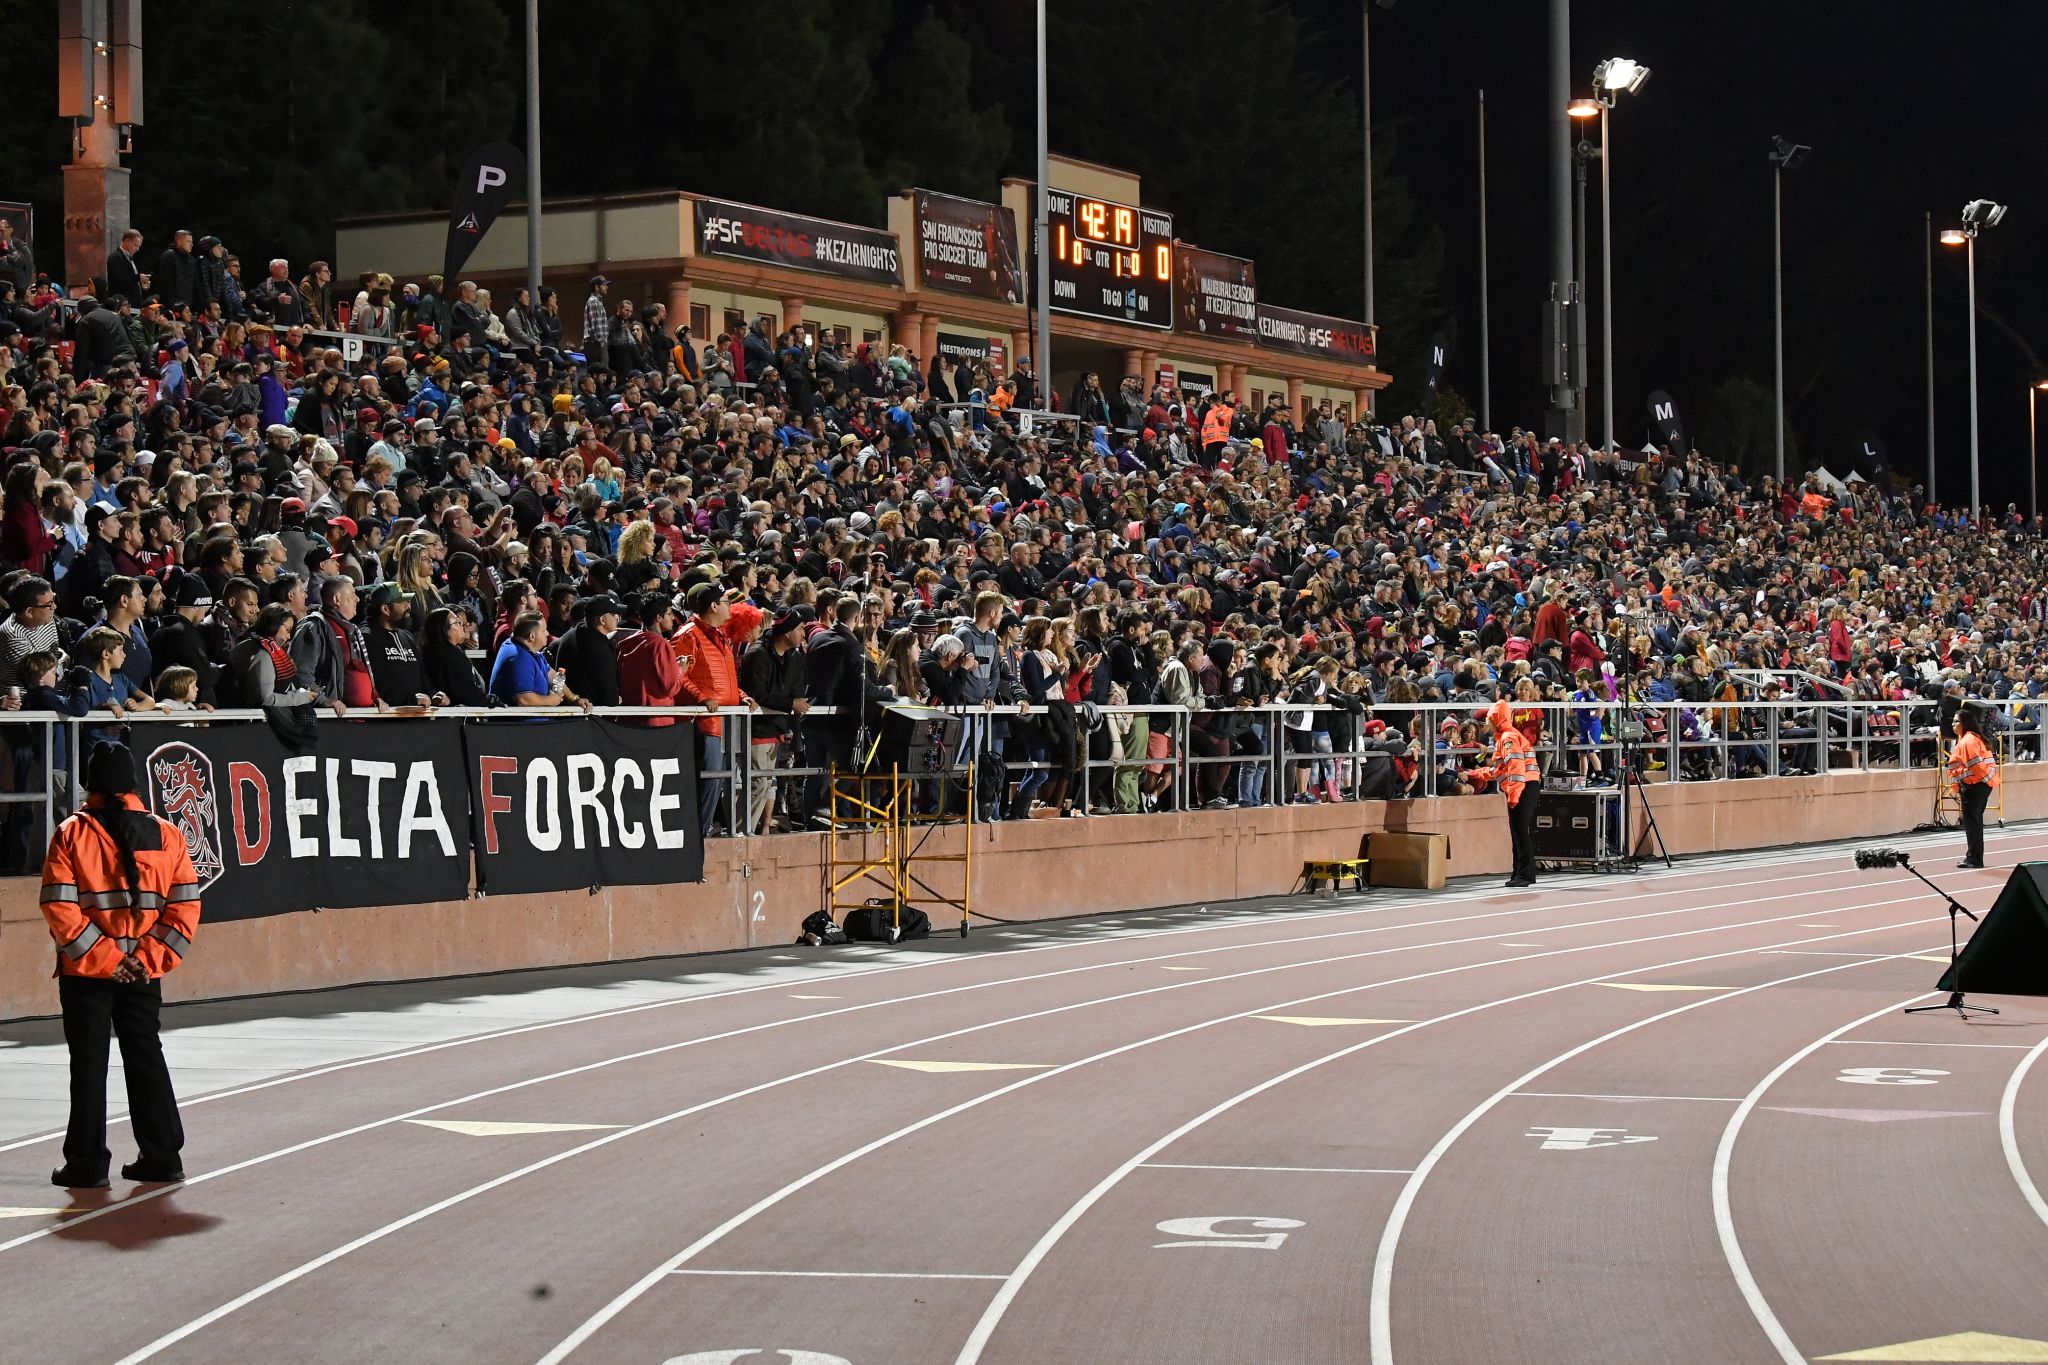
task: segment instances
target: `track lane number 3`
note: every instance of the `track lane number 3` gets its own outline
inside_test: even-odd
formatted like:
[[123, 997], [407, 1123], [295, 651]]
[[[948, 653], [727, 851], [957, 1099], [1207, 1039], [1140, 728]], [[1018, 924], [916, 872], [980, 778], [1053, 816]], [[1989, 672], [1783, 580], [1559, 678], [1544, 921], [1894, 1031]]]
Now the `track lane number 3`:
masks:
[[1852, 1067], [1841, 1070], [1836, 1079], [1843, 1083], [1870, 1085], [1920, 1086], [1939, 1084], [1938, 1078], [1951, 1075], [1947, 1070], [1897, 1067]]

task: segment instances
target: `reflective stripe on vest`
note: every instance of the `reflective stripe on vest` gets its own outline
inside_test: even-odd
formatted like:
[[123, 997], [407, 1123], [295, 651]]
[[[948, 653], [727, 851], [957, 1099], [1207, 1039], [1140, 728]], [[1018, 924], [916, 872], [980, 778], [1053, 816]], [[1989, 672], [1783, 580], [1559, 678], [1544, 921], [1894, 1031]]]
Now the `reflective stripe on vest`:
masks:
[[65, 957], [75, 962], [83, 958], [104, 936], [97, 926], [89, 924], [69, 943], [61, 946], [60, 950]]
[[182, 933], [160, 922], [148, 930], [148, 936], [157, 939], [174, 952], [181, 958], [189, 954], [190, 942]]

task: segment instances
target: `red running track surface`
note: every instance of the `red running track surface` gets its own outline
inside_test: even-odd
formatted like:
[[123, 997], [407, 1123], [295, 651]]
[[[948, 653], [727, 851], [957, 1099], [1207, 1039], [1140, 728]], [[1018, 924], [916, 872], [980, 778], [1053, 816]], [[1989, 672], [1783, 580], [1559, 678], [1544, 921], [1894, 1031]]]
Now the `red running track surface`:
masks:
[[[0, 1149], [0, 1208], [51, 1210], [0, 1220], [0, 1360], [620, 1362], [666, 1365], [1186, 1362], [1762, 1362], [1830, 1359], [2048, 1361], [2048, 1097], [2032, 1063], [2048, 1045], [2048, 1004], [2005, 998], [1995, 1019], [1898, 1013], [1929, 999], [1948, 940], [1942, 905], [1902, 872], [1854, 873], [1844, 848], [1698, 862], [1629, 875], [1265, 903], [1255, 915], [1149, 917], [1115, 935], [1051, 929], [922, 944], [928, 966], [696, 999], [332, 1070], [187, 1107], [189, 1182], [65, 1197], [46, 1184], [56, 1142]], [[1919, 842], [1920, 864], [1973, 909], [1988, 906], [2014, 862], [2048, 856], [2048, 830], [1994, 837], [1992, 869], [1955, 872], [1950, 838]]]

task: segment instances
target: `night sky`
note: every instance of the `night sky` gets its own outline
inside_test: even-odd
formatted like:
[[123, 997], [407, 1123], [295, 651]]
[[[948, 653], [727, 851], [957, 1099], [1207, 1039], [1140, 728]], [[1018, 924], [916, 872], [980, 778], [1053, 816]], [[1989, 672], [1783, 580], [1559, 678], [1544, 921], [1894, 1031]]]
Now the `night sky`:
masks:
[[[1641, 433], [1645, 392], [1667, 389], [1686, 413], [1734, 374], [1771, 384], [1771, 171], [1766, 149], [1774, 132], [1817, 149], [1785, 186], [1788, 421], [1804, 451], [1843, 472], [1845, 449], [1865, 427], [1884, 438], [1896, 468], [1919, 475], [1926, 455], [1923, 212], [1951, 226], [1968, 198], [1987, 197], [2012, 206], [2003, 224], [1978, 239], [1982, 471], [1986, 500], [2026, 502], [2027, 383], [2048, 374], [2041, 245], [2048, 241], [2048, 198], [2040, 194], [2048, 136], [2041, 70], [2048, 6], [2023, 0], [1854, 0], [1684, 5], [1575, 0], [1572, 72], [1584, 87], [1601, 56], [1629, 56], [1653, 68], [1651, 80], [1614, 112], [1617, 418], [1624, 439]], [[1449, 381], [1477, 405], [1476, 91], [1487, 95], [1494, 424], [1541, 421], [1537, 347], [1548, 250], [1543, 121], [1548, 102], [1544, 0], [1404, 0], [1374, 14], [1374, 119], [1401, 121], [1400, 171], [1447, 238], [1443, 292], [1464, 344]], [[1936, 438], [1943, 500], [1965, 496], [1969, 423], [1963, 252], [1935, 247]], [[1296, 0], [1297, 11], [1328, 38], [1317, 47], [1331, 74], [1356, 84], [1357, 0]], [[1358, 296], [1355, 265], [1333, 249], [1332, 292]], [[1589, 274], [1598, 277], [1597, 236], [1589, 248]], [[1597, 227], [1597, 181], [1588, 207]]]

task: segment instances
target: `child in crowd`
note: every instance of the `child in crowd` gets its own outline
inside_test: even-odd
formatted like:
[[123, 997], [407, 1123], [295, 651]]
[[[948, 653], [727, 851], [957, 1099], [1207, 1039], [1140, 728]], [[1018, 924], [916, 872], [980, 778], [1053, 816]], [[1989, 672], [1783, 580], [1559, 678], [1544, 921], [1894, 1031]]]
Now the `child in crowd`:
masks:
[[1590, 669], [1581, 667], [1575, 674], [1578, 689], [1571, 694], [1575, 706], [1572, 712], [1577, 743], [1583, 747], [1579, 756], [1580, 770], [1590, 786], [1605, 785], [1604, 765], [1599, 750], [1602, 740], [1603, 695], [1597, 688], [1595, 673]]
[[175, 712], [199, 711], [197, 672], [187, 666], [174, 666], [164, 670], [157, 678], [155, 688], [158, 709]]

